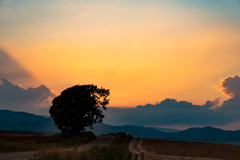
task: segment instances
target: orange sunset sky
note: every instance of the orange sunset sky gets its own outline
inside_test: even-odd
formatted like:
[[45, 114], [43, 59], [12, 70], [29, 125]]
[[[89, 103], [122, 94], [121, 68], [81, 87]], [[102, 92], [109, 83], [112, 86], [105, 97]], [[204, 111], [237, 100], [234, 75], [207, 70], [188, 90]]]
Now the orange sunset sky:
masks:
[[168, 98], [174, 98], [179, 101], [184, 100], [200, 105], [205, 104], [206, 100], [214, 100], [221, 97], [221, 101], [230, 98], [217, 91], [213, 86], [220, 86], [220, 80], [230, 76], [240, 75], [240, 4], [238, 0], [211, 0], [207, 1], [195, 0], [183, 0], [157, 1], [153, 0], [145, 1], [124, 0], [110, 1], [82, 0], [78, 1], [54, 0], [50, 1], [44, 0], [27, 1], [1, 0], [0, 5], [0, 48], [10, 57], [32, 76], [22, 80], [12, 77], [0, 77], [6, 78], [14, 84], [20, 85], [24, 88], [33, 87], [40, 85], [45, 85], [59, 95], [62, 90], [77, 84], [93, 84], [110, 89], [110, 107], [133, 107], [149, 103], [154, 104]]

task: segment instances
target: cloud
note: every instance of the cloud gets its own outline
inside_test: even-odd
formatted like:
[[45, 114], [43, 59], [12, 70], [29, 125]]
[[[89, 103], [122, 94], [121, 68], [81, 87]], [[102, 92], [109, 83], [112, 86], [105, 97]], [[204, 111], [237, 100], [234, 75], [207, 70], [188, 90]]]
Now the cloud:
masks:
[[204, 107], [211, 109], [215, 109], [219, 107], [218, 105], [220, 101], [221, 97], [217, 98], [213, 101], [207, 101], [205, 105], [201, 106]]
[[228, 77], [222, 80], [221, 81], [221, 85], [219, 86], [215, 86], [216, 89], [221, 91], [227, 96], [232, 98], [236, 97], [240, 97], [240, 78], [237, 74], [235, 77]]
[[216, 88], [219, 90], [225, 95], [229, 97], [231, 98], [227, 100], [223, 102], [223, 103], [218, 109], [218, 111], [230, 113], [235, 115], [235, 114], [239, 115], [240, 113], [240, 77], [237, 75], [233, 77], [228, 77], [222, 80], [221, 81], [221, 85], [218, 87]]
[[50, 89], [43, 85], [33, 88], [24, 89], [17, 85], [15, 85], [10, 82], [6, 79], [1, 79], [2, 83], [0, 86], [0, 109], [6, 109], [24, 111], [34, 110], [35, 106], [40, 106], [46, 103], [49, 99], [50, 98], [52, 98], [56, 96]]
[[193, 105], [192, 103], [185, 101], [178, 101], [174, 99], [166, 99], [160, 103], [155, 105], [149, 104], [142, 106], [138, 106], [135, 108], [108, 108], [105, 112], [106, 118], [105, 116], [104, 123], [116, 125], [132, 124], [150, 126], [173, 125], [185, 125], [204, 126], [209, 125], [216, 126], [230, 124], [233, 120], [221, 112], [216, 112], [210, 108], [218, 104], [219, 98], [213, 101], [207, 101], [203, 106], [197, 105]]
[[240, 111], [240, 98], [238, 97], [236, 98], [232, 98], [228, 100], [224, 101], [220, 108], [219, 107], [218, 111], [222, 111], [226, 112], [230, 114], [230, 113], [234, 114], [238, 114], [239, 117]]
[[240, 77], [237, 75], [233, 77], [228, 77], [222, 80], [221, 81], [221, 85], [216, 88], [222, 92], [222, 93], [227, 96], [231, 98], [225, 101], [219, 107], [219, 102], [221, 98], [217, 98], [212, 101], [208, 101], [203, 105], [195, 105], [190, 102], [184, 101], [178, 101], [174, 99], [166, 99], [154, 105], [149, 104], [142, 106], [141, 105], [134, 108], [108, 108], [105, 112], [106, 118], [105, 116], [104, 123], [116, 125], [132, 124], [150, 126], [164, 126], [168, 125], [177, 126], [210, 126], [230, 126], [233, 124], [239, 124], [240, 122]]
[[240, 77], [237, 75], [233, 77], [228, 77], [222, 80], [221, 81], [221, 85], [216, 87], [214, 87], [218, 90], [219, 90], [225, 95], [229, 97], [231, 98], [227, 100], [223, 102], [223, 103], [218, 109], [218, 111], [230, 112], [234, 112], [236, 113], [240, 112]]

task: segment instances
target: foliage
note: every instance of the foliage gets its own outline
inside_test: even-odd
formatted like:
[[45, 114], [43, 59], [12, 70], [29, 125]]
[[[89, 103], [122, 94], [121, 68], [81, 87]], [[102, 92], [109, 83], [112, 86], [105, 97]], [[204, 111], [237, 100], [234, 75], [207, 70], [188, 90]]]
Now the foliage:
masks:
[[38, 141], [37, 143], [43, 144], [40, 148], [53, 145], [56, 146], [67, 148], [68, 147], [77, 146], [83, 144], [88, 143], [96, 138], [95, 134], [93, 132], [89, 131], [90, 132], [83, 132], [78, 135], [76, 135], [69, 139], [63, 138], [65, 137], [61, 137], [57, 139], [45, 142], [46, 143]]
[[109, 89], [100, 88], [96, 88], [98, 87], [94, 85], [76, 85], [72, 87], [65, 90], [61, 92], [61, 94], [53, 99], [52, 104], [49, 111], [51, 116], [53, 119], [57, 128], [63, 132], [63, 134], [71, 133], [72, 134], [78, 134], [86, 129], [83, 128], [87, 126], [91, 128], [93, 127], [93, 124], [102, 122], [103, 116], [101, 108], [106, 109], [105, 105], [109, 104], [109, 99], [106, 98], [110, 95]]
[[132, 160], [133, 158], [132, 154], [128, 149], [128, 145], [132, 138], [132, 136], [131, 135], [127, 135], [123, 132], [120, 132], [115, 135], [115, 138], [113, 142], [108, 146], [101, 147], [97, 146], [95, 146], [88, 150], [80, 151], [82, 152], [75, 150], [69, 151], [65, 151], [57, 149], [56, 150], [52, 150], [53, 147], [49, 148], [46, 147], [45, 150], [41, 150], [37, 153], [39, 153], [39, 160]]
[[89, 150], [85, 150], [81, 152], [75, 151], [67, 151], [57, 150], [53, 150], [46, 152], [42, 151], [38, 152], [39, 154], [39, 160], [132, 160], [132, 153], [129, 152], [125, 154], [120, 146], [105, 146], [103, 147], [95, 146]]
[[130, 142], [133, 138], [132, 135], [126, 135], [126, 133], [124, 132], [119, 132], [115, 134], [115, 137], [111, 144], [113, 146], [121, 146], [119, 147], [123, 149], [122, 150], [126, 153], [128, 152], [128, 146]]

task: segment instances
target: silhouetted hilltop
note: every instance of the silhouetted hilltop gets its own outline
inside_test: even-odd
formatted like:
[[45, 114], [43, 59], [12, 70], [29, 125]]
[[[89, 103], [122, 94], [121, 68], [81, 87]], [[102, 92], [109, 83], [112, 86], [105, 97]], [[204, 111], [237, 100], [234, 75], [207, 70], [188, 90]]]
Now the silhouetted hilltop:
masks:
[[177, 139], [188, 140], [199, 141], [203, 141], [222, 142], [240, 142], [240, 132], [238, 131], [228, 131], [217, 128], [212, 127], [208, 126], [209, 127], [199, 128], [195, 128], [197, 127], [186, 129], [188, 130], [177, 132], [178, 133], [173, 133], [171, 137], [173, 137]]
[[42, 116], [37, 115], [24, 112], [19, 112], [7, 110], [0, 110], [0, 129], [3, 130], [13, 131], [14, 130], [21, 131], [25, 131], [41, 133], [49, 134], [53, 134], [60, 131], [54, 126], [54, 122], [52, 118], [46, 118]]
[[162, 132], [158, 130], [153, 128], [149, 128], [141, 126], [130, 125], [118, 126], [114, 126], [101, 123], [97, 124], [96, 124], [92, 127], [95, 129], [91, 130], [90, 128], [86, 128], [87, 131], [93, 131], [96, 135], [107, 134], [111, 133], [124, 132], [128, 134], [130, 134], [134, 137], [143, 138], [151, 138], [153, 139], [157, 137], [158, 136], [165, 136], [169, 133]]
[[[194, 127], [186, 130], [172, 133], [168, 132], [163, 132], [155, 128], [131, 125], [117, 126], [113, 126], [105, 124], [95, 124], [94, 127], [93, 132], [98, 135], [111, 133], [124, 132], [128, 134], [130, 134], [134, 137], [141, 138], [156, 139], [169, 140], [190, 141], [208, 142], [229, 143], [236, 144], [240, 144], [240, 132], [239, 130], [235, 131], [226, 131], [221, 129], [208, 126], [209, 127], [199, 128]], [[87, 128], [86, 130], [92, 130], [88, 128]]]
[[[124, 132], [138, 138], [158, 139], [167, 140], [192, 141], [209, 142], [229, 143], [236, 144], [240, 144], [240, 130], [234, 131], [228, 131], [217, 128], [211, 127], [210, 126], [202, 128], [195, 127], [187, 129], [188, 130], [181, 131], [170, 129], [163, 128], [163, 130], [168, 130], [171, 132], [165, 132], [161, 131], [161, 128], [146, 127], [138, 125], [130, 125], [116, 126], [101, 123], [93, 125], [93, 130], [87, 127], [86, 130], [89, 131], [89, 130], [93, 131], [96, 135], [107, 134], [111, 133]], [[52, 134], [59, 132], [61, 132], [54, 126], [54, 122], [52, 118], [46, 118], [42, 116], [27, 113], [23, 112], [17, 112], [6, 110], [0, 110], [0, 130], [17, 131], [23, 131], [39, 133]]]
[[23, 121], [29, 121], [42, 120], [45, 118], [42, 116], [36, 115], [24, 112], [19, 112], [7, 110], [0, 110], [0, 122], [1, 120], [6, 121], [10, 123], [17, 123]]
[[[148, 127], [150, 130], [150, 128], [158, 130], [162, 132], [167, 132], [172, 133], [182, 131], [180, 130], [167, 128], [163, 128], [153, 127]], [[141, 129], [144, 129], [147, 128], [139, 125], [122, 125], [124, 126], [128, 126]]]

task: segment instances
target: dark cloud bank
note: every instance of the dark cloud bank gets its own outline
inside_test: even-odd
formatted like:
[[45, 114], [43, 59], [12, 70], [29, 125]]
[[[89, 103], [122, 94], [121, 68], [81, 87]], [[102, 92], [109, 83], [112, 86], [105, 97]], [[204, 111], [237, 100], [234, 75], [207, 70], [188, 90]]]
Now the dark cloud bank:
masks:
[[125, 109], [121, 108], [113, 108], [109, 107], [105, 113], [106, 117], [105, 116], [104, 123], [116, 125], [131, 124], [151, 126], [172, 125], [179, 125], [202, 126], [222, 126], [240, 122], [240, 79], [239, 75], [234, 77], [229, 77], [223, 80], [221, 85], [217, 88], [222, 91], [226, 95], [231, 96], [231, 98], [223, 103], [221, 106], [218, 106], [219, 98], [213, 101], [207, 101], [203, 106], [197, 105], [193, 105], [192, 103], [185, 101], [178, 101], [174, 99], [166, 99], [160, 103], [155, 105], [149, 104], [142, 106], [138, 106], [135, 108], [129, 108]]
[[8, 109], [18, 111], [24, 111], [28, 112], [30, 110], [34, 111], [35, 104], [36, 105], [41, 105], [45, 103], [49, 97], [51, 98], [55, 97], [55, 95], [50, 89], [43, 85], [39, 86], [40, 87], [24, 89], [17, 85], [15, 85], [10, 82], [6, 79], [1, 79], [0, 84], [0, 109]]

